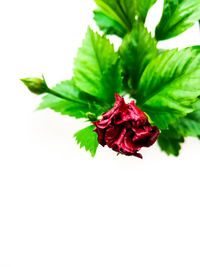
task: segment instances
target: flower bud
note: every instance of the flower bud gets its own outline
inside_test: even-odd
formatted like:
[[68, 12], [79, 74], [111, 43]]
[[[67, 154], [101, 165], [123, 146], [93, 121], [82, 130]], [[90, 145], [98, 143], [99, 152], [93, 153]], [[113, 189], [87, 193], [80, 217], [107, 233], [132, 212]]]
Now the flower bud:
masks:
[[138, 108], [132, 100], [129, 104], [126, 104], [123, 98], [116, 94], [116, 102], [114, 106], [111, 110], [104, 114], [102, 119], [92, 123], [97, 127], [93, 130], [98, 134], [98, 141], [102, 146], [106, 145], [116, 152], [129, 156], [134, 156], [142, 158], [142, 155], [138, 151], [143, 147], [149, 147], [154, 144], [157, 139], [159, 135], [159, 129], [155, 126], [153, 126], [149, 123], [147, 115]]
[[89, 121], [92, 121], [90, 122], [97, 120], [97, 118], [96, 114], [89, 112], [87, 113], [86, 114], [86, 115]]
[[44, 79], [36, 78], [24, 78], [26, 79], [21, 79], [21, 80], [27, 87], [32, 93], [37, 94], [39, 95], [44, 93], [47, 92], [48, 88]]

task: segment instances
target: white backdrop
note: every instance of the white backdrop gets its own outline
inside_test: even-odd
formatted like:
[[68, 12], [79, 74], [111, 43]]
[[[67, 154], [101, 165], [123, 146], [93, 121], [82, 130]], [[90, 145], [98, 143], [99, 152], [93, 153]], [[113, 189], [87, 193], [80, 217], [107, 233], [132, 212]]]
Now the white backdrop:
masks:
[[[85, 34], [88, 24], [97, 29], [92, 19], [95, 6], [92, 0], [59, 0], [55, 1], [45, 0], [7, 0], [0, 3], [1, 44], [0, 48], [1, 84], [1, 100], [0, 109], [1, 119], [0, 142], [1, 163], [0, 174], [0, 267], [133, 267], [200, 267], [200, 180], [199, 167], [200, 143], [197, 139], [188, 138], [182, 149], [180, 157], [168, 157], [160, 151], [157, 145], [142, 151], [144, 157], [143, 161], [133, 157], [118, 156], [109, 149], [99, 148], [96, 156], [93, 160], [89, 154], [79, 148], [71, 136], [83, 126], [83, 122], [69, 117], [63, 117], [49, 110], [34, 112], [40, 101], [40, 97], [30, 94], [18, 79], [26, 77], [40, 76], [43, 72], [50, 87], [72, 76], [73, 60]], [[171, 48], [175, 46], [182, 47], [200, 43], [198, 24], [180, 36], [169, 41], [161, 43], [160, 47]], [[153, 13], [148, 16], [149, 29], [153, 29], [159, 19], [161, 13], [162, 1], [158, 1]], [[119, 39], [111, 38], [118, 46]]]

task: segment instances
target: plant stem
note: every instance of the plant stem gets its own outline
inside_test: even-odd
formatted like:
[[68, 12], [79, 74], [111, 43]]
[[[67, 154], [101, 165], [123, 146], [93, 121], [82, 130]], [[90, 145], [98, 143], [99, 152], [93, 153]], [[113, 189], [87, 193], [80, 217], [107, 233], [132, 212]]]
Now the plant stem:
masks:
[[49, 88], [46, 90], [46, 92], [55, 96], [63, 99], [68, 101], [72, 101], [80, 104], [86, 104], [84, 101], [76, 99], [72, 99], [62, 95], [62, 94], [59, 93]]

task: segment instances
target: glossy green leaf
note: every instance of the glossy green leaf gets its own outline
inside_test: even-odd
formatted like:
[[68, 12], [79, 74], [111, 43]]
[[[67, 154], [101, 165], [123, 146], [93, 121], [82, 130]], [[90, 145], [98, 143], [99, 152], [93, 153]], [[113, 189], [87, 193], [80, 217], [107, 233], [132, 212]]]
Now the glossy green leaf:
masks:
[[129, 80], [129, 84], [133, 90], [137, 88], [140, 79], [142, 74], [147, 66], [151, 60], [157, 57], [158, 53], [157, 46], [156, 48], [157, 43], [154, 38], [151, 37], [151, 35], [144, 26], [144, 24], [140, 21], [135, 21], [133, 29], [130, 33], [125, 36], [122, 42], [121, 46], [119, 50], [121, 58], [124, 75], [126, 75], [128, 80]]
[[97, 133], [96, 133], [93, 131], [95, 127], [96, 126], [92, 125], [81, 130], [74, 135], [74, 136], [76, 139], [78, 144], [80, 144], [80, 148], [85, 147], [86, 152], [87, 151], [90, 151], [92, 157], [94, 157], [96, 153], [97, 148], [99, 144], [97, 138]]
[[[86, 36], [75, 60], [74, 77], [74, 81], [77, 87], [81, 90], [91, 95], [108, 103], [114, 103], [114, 92], [120, 92], [122, 86], [121, 71], [119, 65], [119, 58], [118, 53], [115, 52], [113, 46], [108, 39], [99, 35], [98, 33], [94, 33], [89, 27]], [[110, 75], [114, 73], [112, 80]]]
[[99, 10], [95, 10], [94, 13], [94, 19], [100, 30], [104, 32], [105, 35], [116, 35], [122, 38], [123, 38], [126, 33], [126, 29], [119, 23], [108, 16], [104, 14], [104, 13]]
[[172, 154], [176, 156], [178, 156], [179, 152], [181, 148], [181, 143], [185, 142], [184, 141], [184, 138], [190, 136], [199, 138], [200, 136], [200, 101], [199, 101], [194, 105], [195, 111], [189, 114], [185, 117], [180, 118], [177, 122], [169, 126], [169, 129], [167, 130], [162, 131], [162, 132], [158, 140], [158, 142], [162, 150], [166, 152], [168, 154]]
[[101, 115], [102, 111], [102, 107], [101, 106], [88, 103], [78, 103], [73, 101], [69, 101], [53, 95], [49, 94], [43, 97], [40, 105], [38, 108], [38, 110], [49, 108], [63, 115], [66, 115], [74, 117], [78, 119], [81, 118], [88, 118], [87, 112], [88, 113], [93, 113], [97, 116]]
[[[143, 22], [145, 21], [148, 11], [151, 7], [156, 1], [157, 0], [103, 0], [95, 0], [96, 4], [97, 4], [101, 11], [105, 16], [110, 18], [114, 23], [120, 25], [123, 30], [123, 32], [126, 31], [127, 33], [132, 30], [133, 24], [134, 20], [135, 22], [136, 17], [140, 18]], [[98, 25], [103, 25], [104, 29], [106, 28], [110, 28], [111, 21], [110, 20], [106, 22], [105, 21], [105, 17], [101, 16], [103, 17], [98, 17]]]
[[70, 80], [63, 81], [51, 89], [52, 91], [57, 93], [64, 97], [65, 98], [72, 101], [89, 102], [95, 102], [96, 100], [95, 98], [79, 89], [75, 84], [73, 80], [74, 79]]
[[200, 135], [200, 110], [196, 111], [195, 111], [189, 114], [185, 117], [181, 118], [179, 122], [174, 125], [173, 125], [181, 135], [186, 137], [188, 136], [195, 137], [199, 137]]
[[200, 134], [200, 101], [198, 100], [195, 104], [194, 106], [195, 110], [194, 112], [190, 113], [186, 116], [181, 118], [174, 124], [170, 126], [173, 130], [181, 136], [186, 137], [190, 136], [191, 137], [195, 137], [199, 138]]
[[169, 130], [165, 130], [167, 131], [162, 131], [158, 139], [158, 144], [163, 152], [164, 152], [168, 155], [171, 155], [178, 156], [181, 149], [181, 143], [185, 142], [184, 141], [184, 138], [180, 136], [176, 135], [176, 133], [173, 133], [173, 135], [170, 135], [171, 131]]
[[145, 21], [146, 17], [149, 10], [157, 1], [158, 0], [135, 0], [135, 1], [137, 5], [138, 14], [137, 14], [143, 21], [144, 23]]
[[64, 115], [68, 115], [77, 118], [88, 118], [88, 113], [94, 114], [95, 117], [97, 117], [110, 108], [106, 104], [98, 102], [98, 99], [78, 89], [73, 80], [67, 80], [60, 83], [51, 89], [49, 89], [49, 93], [44, 96], [40, 105], [38, 109], [42, 109], [49, 108]]
[[161, 129], [167, 129], [169, 124], [173, 124], [178, 118], [183, 117], [194, 111], [193, 105], [197, 100], [200, 95], [200, 54], [197, 49], [191, 48], [187, 48], [180, 51], [176, 49], [164, 52], [151, 62], [147, 67], [142, 75], [136, 97], [137, 99], [137, 103], [143, 111], [145, 111], [151, 118], [154, 123]]
[[164, 7], [163, 14], [161, 20], [156, 29], [156, 39], [159, 40], [165, 40], [176, 36], [182, 33], [189, 28], [194, 25], [194, 23], [200, 19], [200, 1], [198, 0], [165, 0], [164, 3]]

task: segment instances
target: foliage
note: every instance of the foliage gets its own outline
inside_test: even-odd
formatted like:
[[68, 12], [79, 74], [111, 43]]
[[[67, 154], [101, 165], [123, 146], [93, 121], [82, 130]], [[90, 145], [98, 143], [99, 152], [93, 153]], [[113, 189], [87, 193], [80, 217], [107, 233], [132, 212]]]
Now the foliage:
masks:
[[80, 148], [85, 147], [86, 152], [87, 151], [90, 151], [92, 157], [94, 157], [96, 153], [97, 148], [99, 144], [97, 140], [97, 134], [93, 131], [95, 127], [94, 125], [91, 125], [81, 130], [74, 135], [74, 136], [76, 139], [78, 144], [80, 144]]
[[[74, 73], [73, 78], [62, 82], [49, 89], [44, 79], [33, 78], [21, 79], [32, 93], [45, 94], [38, 109], [49, 108], [62, 114], [84, 119], [88, 122], [94, 122], [105, 112], [112, 108], [115, 100], [115, 93], [128, 96], [135, 99], [137, 106], [148, 115], [152, 123], [159, 127], [161, 131], [158, 141], [160, 148], [168, 154], [178, 155], [185, 138], [189, 136], [200, 138], [200, 46], [197, 45], [180, 50], [176, 49], [169, 50], [157, 48], [159, 41], [175, 37], [188, 29], [200, 20], [200, 0], [164, 0], [163, 12], [160, 21], [155, 30], [155, 38], [147, 29], [145, 23], [149, 9], [155, 4], [157, 0], [95, 0], [98, 8], [94, 12], [94, 19], [104, 35], [95, 32], [89, 27], [82, 45], [74, 61]], [[77, 142], [94, 156], [98, 145], [97, 135], [94, 131], [94, 125], [92, 124], [75, 134]], [[112, 34], [121, 38], [121, 44], [117, 52], [114, 47], [106, 36]]]

